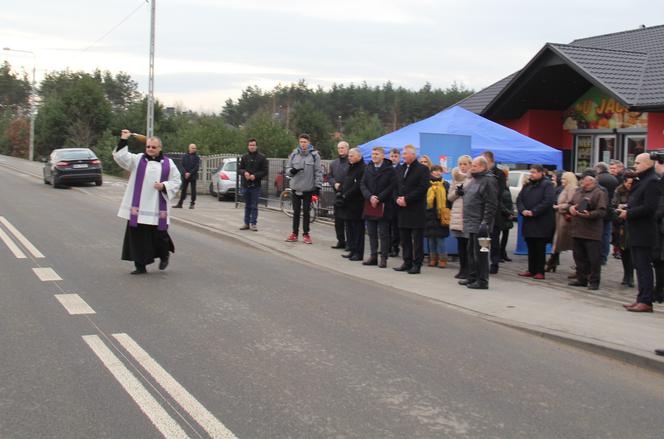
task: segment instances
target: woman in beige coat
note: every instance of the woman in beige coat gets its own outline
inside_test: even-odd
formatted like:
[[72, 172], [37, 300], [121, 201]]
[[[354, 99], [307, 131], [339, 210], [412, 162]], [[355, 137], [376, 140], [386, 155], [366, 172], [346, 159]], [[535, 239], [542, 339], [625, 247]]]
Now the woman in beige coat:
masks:
[[460, 266], [459, 271], [454, 277], [458, 279], [466, 279], [468, 274], [467, 255], [466, 249], [467, 247], [468, 236], [463, 230], [463, 188], [471, 181], [470, 170], [472, 159], [469, 155], [464, 155], [458, 158], [458, 166], [453, 169], [452, 174], [452, 181], [448, 193], [448, 200], [452, 203], [450, 229], [452, 234], [457, 238], [458, 246], [458, 251]]
[[554, 207], [556, 214], [556, 228], [554, 241], [552, 249], [552, 253], [545, 268], [546, 272], [555, 272], [558, 264], [559, 266], [559, 256], [561, 252], [573, 249], [573, 243], [571, 235], [571, 223], [568, 219], [569, 217], [569, 208], [572, 198], [578, 187], [578, 182], [574, 173], [570, 172], [564, 172], [561, 178], [561, 184], [563, 188]]

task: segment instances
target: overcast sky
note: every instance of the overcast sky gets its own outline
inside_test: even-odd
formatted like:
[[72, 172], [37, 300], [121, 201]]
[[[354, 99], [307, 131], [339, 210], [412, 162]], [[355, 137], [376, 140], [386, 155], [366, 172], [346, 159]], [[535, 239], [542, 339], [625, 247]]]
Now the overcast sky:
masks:
[[[237, 98], [247, 85], [257, 85], [265, 89], [303, 79], [312, 86], [366, 81], [373, 86], [390, 80], [396, 85], [417, 89], [428, 81], [436, 87], [447, 87], [454, 81], [478, 90], [521, 68], [547, 42], [567, 43], [578, 38], [637, 28], [641, 24], [648, 26], [664, 24], [664, 8], [659, 1], [625, 0], [577, 1], [473, 0], [340, 0], [332, 1], [290, 0], [157, 0], [157, 19], [155, 95], [167, 106], [179, 105], [198, 111], [219, 112], [226, 98]], [[50, 1], [0, 0], [0, 46], [33, 51], [36, 55], [38, 80], [47, 71], [66, 69], [91, 71], [96, 68], [128, 72], [137, 81], [142, 92], [147, 91], [150, 6], [143, 0], [68, 0]], [[1, 56], [16, 67], [31, 71], [33, 60], [30, 55], [2, 51]], [[99, 39], [135, 10], [134, 14], [103, 39]]]

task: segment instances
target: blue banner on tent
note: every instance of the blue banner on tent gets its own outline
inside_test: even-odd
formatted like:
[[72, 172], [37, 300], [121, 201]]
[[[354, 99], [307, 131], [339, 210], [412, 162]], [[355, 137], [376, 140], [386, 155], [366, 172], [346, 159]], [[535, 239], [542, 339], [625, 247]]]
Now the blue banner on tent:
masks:
[[[471, 154], [471, 136], [463, 135], [436, 133], [419, 133], [420, 147], [420, 155], [427, 155], [431, 160], [434, 165], [440, 165], [443, 169], [445, 179], [450, 183], [452, 170], [456, 165], [459, 156]], [[448, 254], [458, 254], [457, 241], [452, 235], [446, 239], [446, 245]]]

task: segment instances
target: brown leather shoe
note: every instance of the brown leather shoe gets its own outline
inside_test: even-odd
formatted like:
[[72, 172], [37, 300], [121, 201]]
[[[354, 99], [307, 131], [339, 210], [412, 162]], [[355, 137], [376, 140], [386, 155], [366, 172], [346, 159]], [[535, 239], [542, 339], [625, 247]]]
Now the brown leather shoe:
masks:
[[626, 309], [628, 310], [626, 311], [635, 312], [645, 312], [652, 313], [653, 311], [653, 306], [642, 303], [638, 303], [634, 306]]
[[436, 267], [438, 264], [439, 259], [437, 255], [430, 255], [428, 263], [429, 268], [430, 267]]
[[441, 259], [440, 261], [439, 259], [438, 267], [441, 268], [446, 268], [447, 262], [447, 260]]
[[626, 309], [628, 309], [635, 306], [636, 304], [637, 306], [637, 302], [634, 302], [630, 304], [622, 304], [622, 306]]

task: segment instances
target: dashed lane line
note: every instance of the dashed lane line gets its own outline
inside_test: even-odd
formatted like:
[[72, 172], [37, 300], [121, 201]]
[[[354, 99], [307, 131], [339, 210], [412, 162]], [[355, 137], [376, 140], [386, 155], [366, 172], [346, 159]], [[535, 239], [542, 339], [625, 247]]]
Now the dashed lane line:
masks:
[[17, 259], [25, 259], [27, 258], [25, 254], [14, 242], [9, 235], [7, 235], [0, 227], [0, 238], [14, 255]]
[[49, 267], [40, 267], [38, 268], [31, 268], [34, 272], [41, 281], [59, 281], [63, 279], [51, 268]]
[[124, 333], [113, 334], [113, 336], [129, 353], [157, 382], [213, 439], [237, 439], [235, 435], [227, 428], [197, 400], [128, 335]]
[[28, 239], [7, 220], [4, 216], [0, 216], [0, 221], [14, 236], [35, 258], [44, 258], [44, 256]]
[[77, 294], [56, 294], [55, 297], [63, 306], [67, 310], [70, 315], [74, 315], [95, 314], [95, 311]]
[[165, 438], [170, 439], [188, 438], [187, 434], [180, 426], [157, 401], [111, 350], [106, 346], [99, 336], [95, 335], [87, 335], [82, 337], [85, 342], [92, 350], [143, 412]]

